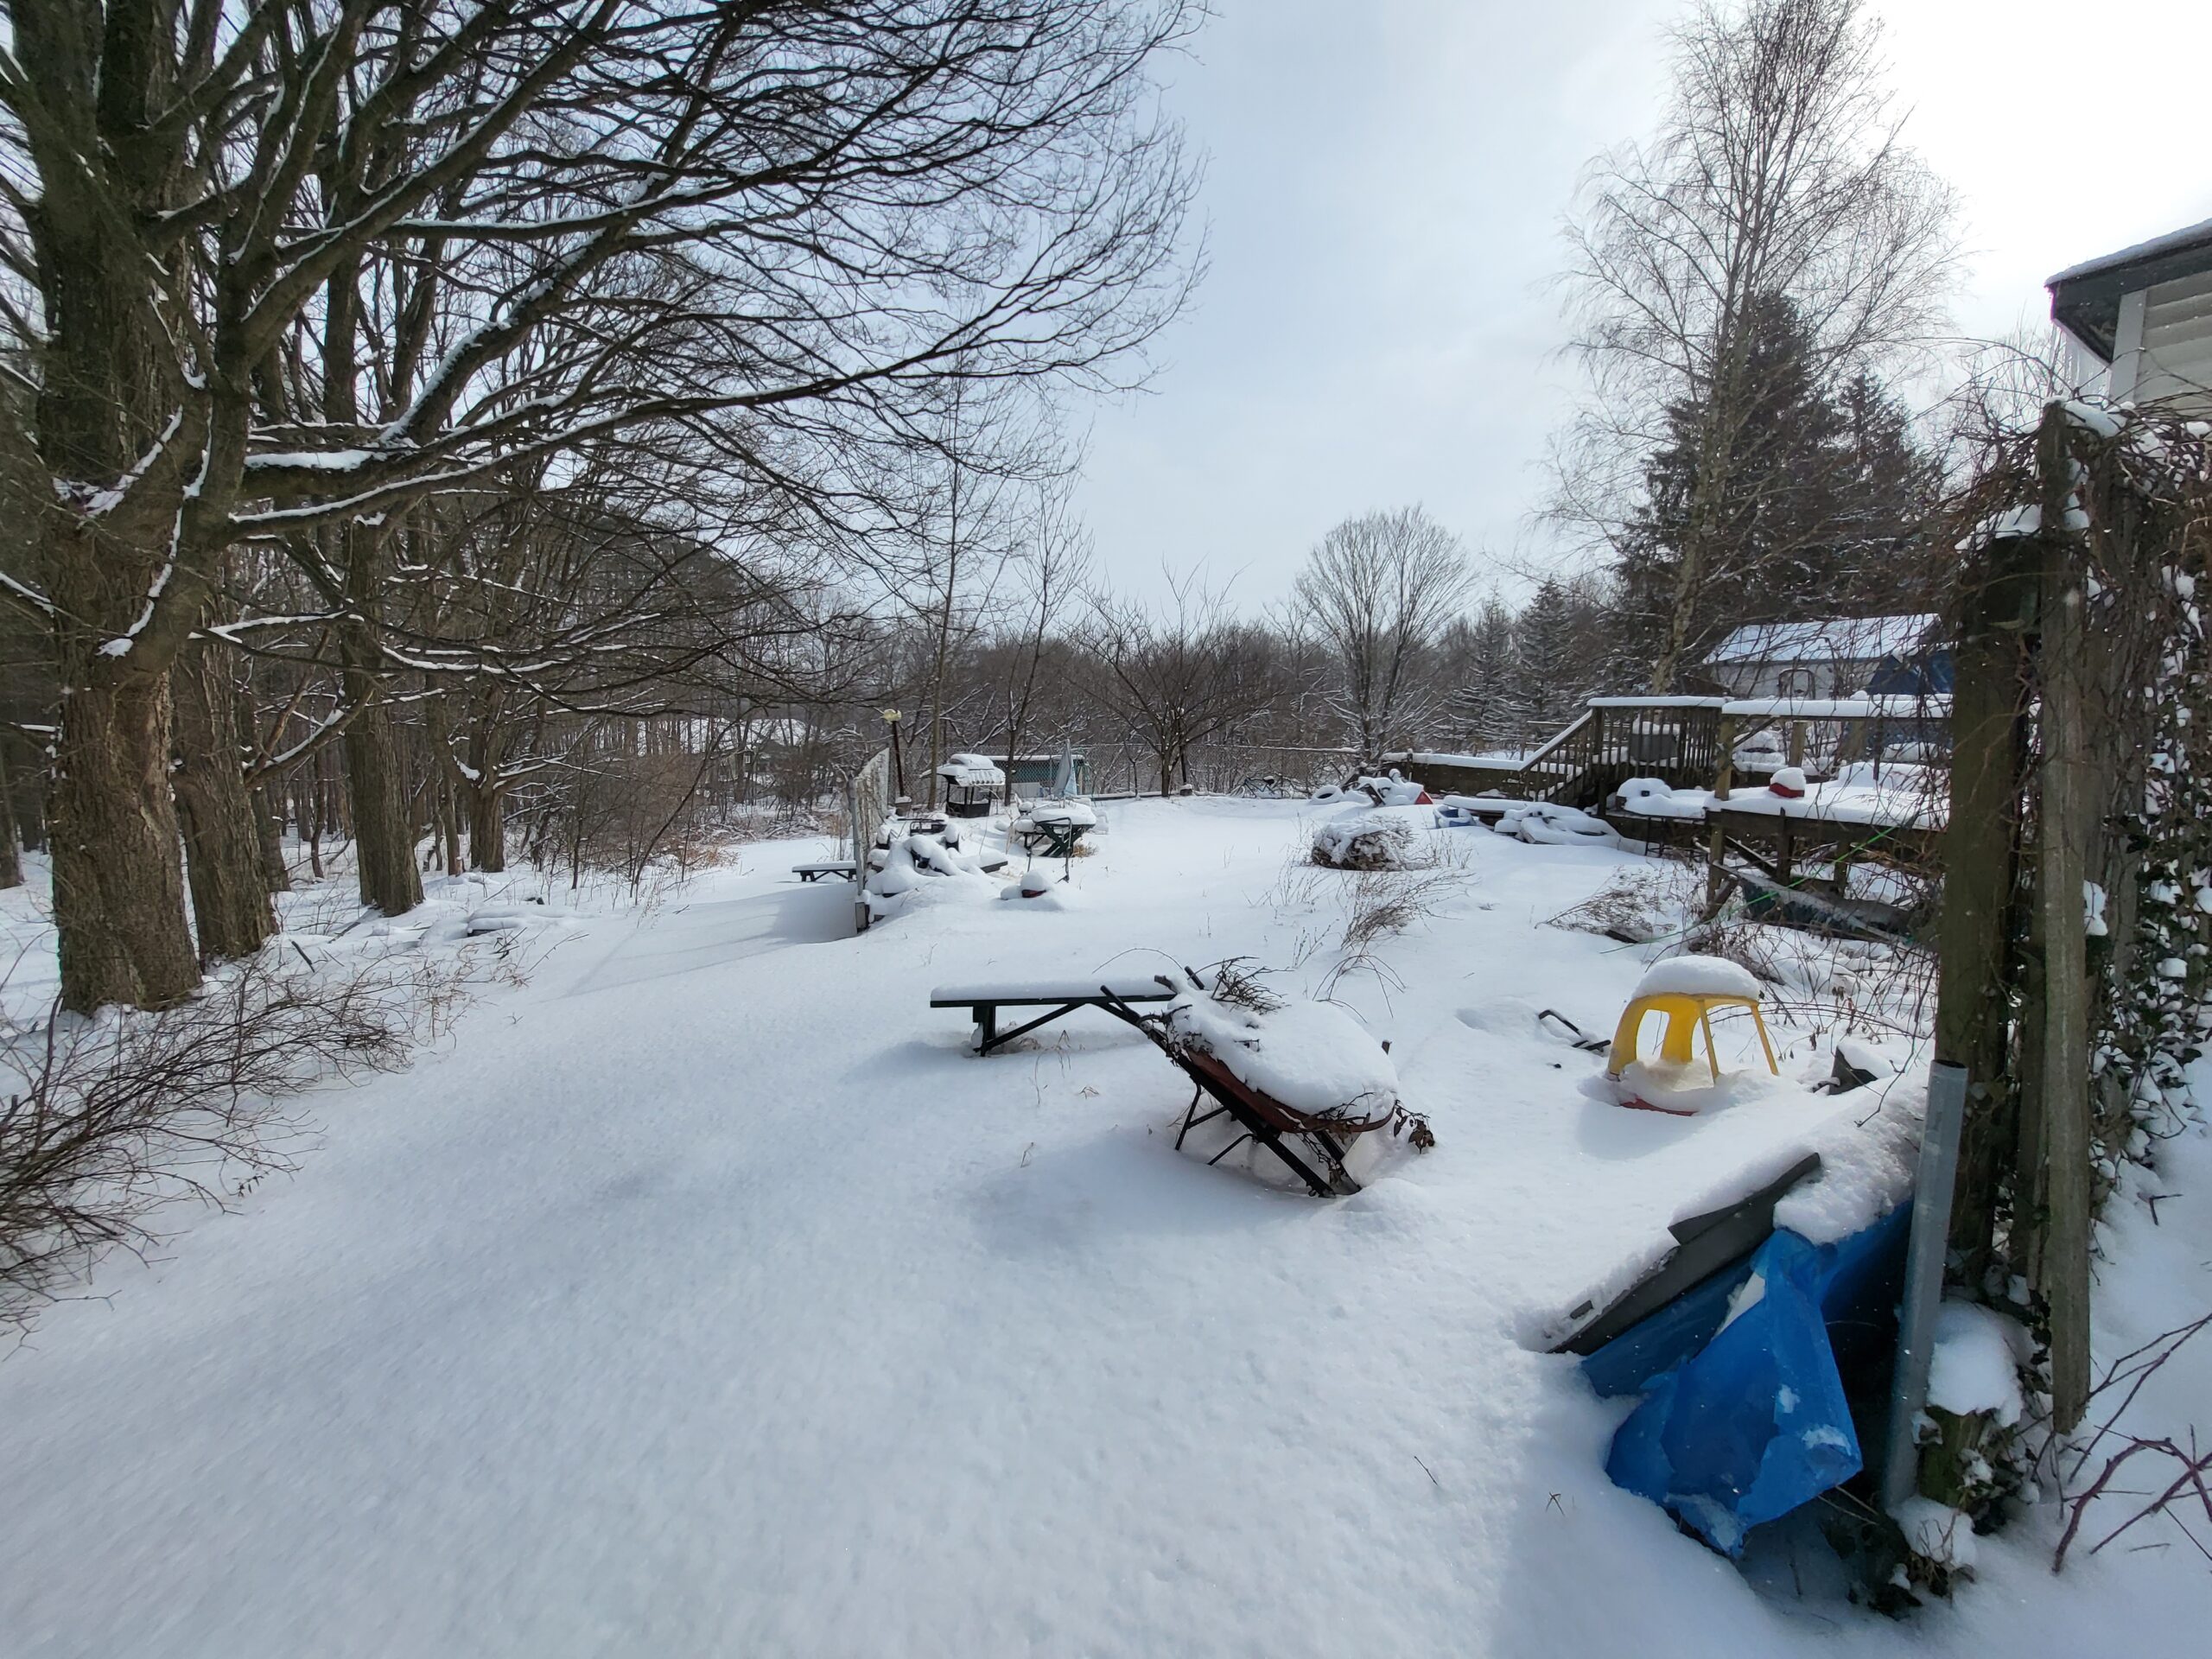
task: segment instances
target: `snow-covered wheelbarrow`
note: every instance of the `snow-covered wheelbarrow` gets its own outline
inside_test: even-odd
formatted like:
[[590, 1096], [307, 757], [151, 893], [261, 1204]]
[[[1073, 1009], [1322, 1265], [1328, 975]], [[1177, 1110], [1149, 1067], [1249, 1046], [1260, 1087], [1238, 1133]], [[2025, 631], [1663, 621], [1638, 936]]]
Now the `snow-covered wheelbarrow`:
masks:
[[1185, 970], [1198, 993], [1159, 1013], [1142, 1014], [1109, 996], [1104, 1006], [1147, 1035], [1195, 1084], [1174, 1145], [1179, 1151], [1192, 1128], [1226, 1116], [1240, 1132], [1207, 1161], [1214, 1165], [1249, 1141], [1265, 1147], [1318, 1197], [1347, 1196], [1362, 1190], [1346, 1167], [1347, 1154], [1359, 1136], [1378, 1130], [1409, 1131], [1412, 1145], [1424, 1149], [1433, 1142], [1425, 1121], [1404, 1109], [1387, 1051], [1338, 1007], [1319, 1002], [1227, 1004], [1209, 996], [1197, 975]]

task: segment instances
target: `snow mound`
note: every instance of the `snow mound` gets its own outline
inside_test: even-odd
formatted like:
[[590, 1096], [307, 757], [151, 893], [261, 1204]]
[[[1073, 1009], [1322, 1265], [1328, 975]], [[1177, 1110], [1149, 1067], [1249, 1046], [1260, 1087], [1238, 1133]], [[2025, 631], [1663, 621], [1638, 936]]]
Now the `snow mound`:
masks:
[[1772, 1097], [1789, 1091], [1789, 1085], [1765, 1071], [1763, 1063], [1757, 1070], [1723, 1070], [1716, 1081], [1707, 1060], [1701, 1055], [1685, 1065], [1658, 1059], [1637, 1059], [1624, 1065], [1616, 1084], [1593, 1085], [1599, 1088], [1611, 1087], [1617, 1103], [1639, 1103], [1645, 1107], [1684, 1117], [1706, 1117], [1742, 1103]]
[[1932, 1498], [1916, 1495], [1905, 1500], [1891, 1511], [1914, 1554], [1956, 1568], [1971, 1568], [1976, 1562], [1976, 1548], [1971, 1517]]
[[1085, 900], [1077, 889], [1055, 877], [1046, 878], [1041, 869], [1002, 887], [999, 897], [1021, 909], [1043, 912], [1065, 912], [1084, 907]]
[[948, 832], [892, 833], [887, 844], [871, 851], [863, 893], [873, 917], [879, 920], [896, 912], [906, 902], [925, 896], [931, 901], [963, 898], [991, 898], [998, 895], [999, 886], [981, 870], [982, 855], [960, 849]]
[[1872, 1116], [1847, 1111], [1831, 1122], [1802, 1149], [1818, 1152], [1823, 1163], [1819, 1175], [1785, 1195], [1776, 1206], [1774, 1223], [1819, 1244], [1836, 1242], [1870, 1227], [1911, 1195], [1925, 1103], [1926, 1071], [1891, 1085]]
[[1399, 1084], [1395, 1066], [1377, 1039], [1344, 1008], [1325, 1002], [1293, 1001], [1263, 1010], [1196, 997], [1171, 1009], [1168, 1027], [1177, 1039], [1214, 1057], [1240, 1082], [1304, 1116], [1372, 1119], [1398, 1103]]
[[1946, 1300], [1937, 1311], [1927, 1397], [1929, 1405], [1960, 1416], [1985, 1413], [2008, 1427], [2020, 1421], [2024, 1404], [2018, 1368], [2029, 1344], [2025, 1332], [2014, 1321], [1991, 1308], [1970, 1302]]
[[1759, 996], [1760, 983], [1749, 969], [1732, 961], [1713, 956], [1687, 955], [1663, 959], [1651, 965], [1639, 982], [1633, 995], [1641, 997], [1666, 995]]

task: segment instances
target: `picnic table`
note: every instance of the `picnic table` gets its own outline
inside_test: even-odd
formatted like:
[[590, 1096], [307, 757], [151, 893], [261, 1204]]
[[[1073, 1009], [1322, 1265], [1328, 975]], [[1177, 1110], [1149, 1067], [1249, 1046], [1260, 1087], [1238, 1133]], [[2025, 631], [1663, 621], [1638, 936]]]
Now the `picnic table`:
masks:
[[826, 876], [837, 876], [848, 880], [857, 880], [857, 868], [855, 861], [825, 861], [799, 864], [792, 867], [792, 872], [798, 876], [803, 884], [810, 884]]
[[[1096, 1007], [1127, 1020], [1126, 1004], [1172, 1002], [1185, 994], [1163, 976], [1100, 979], [1026, 979], [1021, 981], [961, 983], [937, 987], [931, 994], [931, 1007], [965, 1007], [971, 1009], [977, 1033], [977, 1054], [984, 1054], [1083, 1007]], [[1046, 1007], [1048, 1012], [1003, 1033], [997, 1029], [998, 1012], [1003, 1007]]]
[[1012, 831], [1033, 854], [1065, 858], [1073, 857], [1086, 833], [1096, 827], [1096, 814], [1086, 803], [1074, 802], [1040, 804], [1013, 823]]

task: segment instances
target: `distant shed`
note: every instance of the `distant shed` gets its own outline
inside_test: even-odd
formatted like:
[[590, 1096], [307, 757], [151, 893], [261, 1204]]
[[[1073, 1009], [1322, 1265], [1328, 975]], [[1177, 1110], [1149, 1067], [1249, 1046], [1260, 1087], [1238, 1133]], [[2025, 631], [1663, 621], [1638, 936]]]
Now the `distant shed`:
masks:
[[1088, 792], [1087, 758], [1082, 750], [1073, 750], [1063, 753], [1023, 754], [1007, 757], [1002, 761], [1015, 796], [1035, 797], [1056, 792], [1063, 782], [1063, 772], [1069, 773], [1068, 792], [1079, 796]]
[[1729, 633], [1704, 659], [1705, 674], [1734, 697], [1848, 697], [1871, 689], [1901, 694], [1949, 689], [1948, 652], [1940, 639], [1940, 618], [1930, 613], [1846, 619], [1821, 619], [1745, 625]]

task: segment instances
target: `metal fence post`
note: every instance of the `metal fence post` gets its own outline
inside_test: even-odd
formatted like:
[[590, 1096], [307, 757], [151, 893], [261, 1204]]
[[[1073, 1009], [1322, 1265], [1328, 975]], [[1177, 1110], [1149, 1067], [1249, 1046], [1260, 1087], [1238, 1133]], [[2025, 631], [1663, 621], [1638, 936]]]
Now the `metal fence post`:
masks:
[[1918, 1489], [1917, 1419], [1926, 1402], [1936, 1315], [1943, 1288], [1952, 1199], [1968, 1078], [1965, 1067], [1945, 1061], [1932, 1065], [1919, 1155], [1880, 1489], [1884, 1509], [1893, 1510]]

